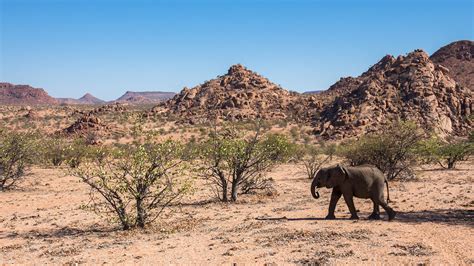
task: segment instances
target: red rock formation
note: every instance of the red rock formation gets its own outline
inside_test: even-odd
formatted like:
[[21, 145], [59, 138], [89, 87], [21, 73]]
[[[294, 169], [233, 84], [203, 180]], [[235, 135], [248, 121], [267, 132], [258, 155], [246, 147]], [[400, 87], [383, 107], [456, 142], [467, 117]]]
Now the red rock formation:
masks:
[[43, 89], [39, 88], [34, 88], [30, 86], [26, 85], [16, 85], [8, 83], [0, 83], [0, 104], [7, 105], [39, 105], [58, 104], [57, 100], [47, 94]]

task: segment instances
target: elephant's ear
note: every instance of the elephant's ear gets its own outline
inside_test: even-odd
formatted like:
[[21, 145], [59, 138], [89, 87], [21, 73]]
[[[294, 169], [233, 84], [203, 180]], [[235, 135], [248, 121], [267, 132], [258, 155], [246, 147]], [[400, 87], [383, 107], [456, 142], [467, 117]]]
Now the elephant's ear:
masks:
[[347, 177], [347, 170], [344, 166], [338, 165], [331, 170], [333, 171], [330, 171], [330, 176], [328, 182], [328, 183], [330, 187], [334, 187], [339, 185], [343, 183]]
[[338, 164], [337, 166], [339, 169], [337, 170], [339, 170], [343, 173], [346, 178], [349, 177], [349, 173], [346, 167], [342, 165]]

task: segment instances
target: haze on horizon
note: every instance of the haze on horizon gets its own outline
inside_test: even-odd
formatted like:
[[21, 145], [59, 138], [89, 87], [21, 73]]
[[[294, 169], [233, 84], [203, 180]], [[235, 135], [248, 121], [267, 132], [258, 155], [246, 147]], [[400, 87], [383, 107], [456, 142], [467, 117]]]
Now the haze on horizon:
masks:
[[465, 39], [474, 40], [474, 3], [468, 0], [446, 1], [435, 0], [401, 1], [315, 1], [303, 0], [291, 1], [211, 0], [193, 1], [187, 0], [139, 1], [83, 0], [0, 0], [0, 81], [43, 87], [53, 97], [80, 97], [87, 92], [105, 100], [115, 99], [126, 91], [180, 91], [184, 86], [191, 87], [225, 73], [230, 65], [240, 63], [288, 89], [302, 92], [312, 90], [326, 89], [342, 76], [357, 76], [386, 54], [399, 55], [421, 48], [430, 54], [450, 42]]

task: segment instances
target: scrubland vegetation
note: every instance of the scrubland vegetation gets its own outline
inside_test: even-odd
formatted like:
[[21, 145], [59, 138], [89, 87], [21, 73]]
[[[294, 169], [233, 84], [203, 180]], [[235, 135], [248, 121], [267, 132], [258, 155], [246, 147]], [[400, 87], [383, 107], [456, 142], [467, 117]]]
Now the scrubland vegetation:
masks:
[[474, 150], [473, 138], [462, 140], [445, 140], [424, 134], [413, 122], [395, 122], [382, 131], [340, 143], [309, 142], [295, 138], [295, 127], [291, 127], [290, 134], [272, 132], [269, 123], [239, 123], [216, 125], [207, 124], [198, 128], [199, 139], [193, 136], [188, 140], [159, 139], [163, 129], [147, 131], [139, 122], [134, 124], [132, 141], [128, 143], [113, 143], [109, 145], [90, 145], [90, 134], [80, 137], [70, 138], [57, 134], [45, 137], [31, 132], [15, 133], [3, 130], [0, 136], [0, 190], [14, 189], [23, 178], [27, 178], [29, 166], [36, 165], [43, 167], [61, 167], [65, 173], [75, 176], [91, 188], [90, 201], [83, 206], [110, 221], [118, 223], [125, 230], [136, 227], [142, 228], [158, 219], [168, 206], [179, 203], [182, 196], [195, 191], [193, 180], [202, 179], [215, 191], [215, 198], [225, 202], [237, 202], [239, 194], [263, 192], [270, 195], [275, 192], [272, 179], [265, 174], [277, 165], [284, 163], [296, 164], [309, 179], [313, 178], [321, 167], [330, 163], [335, 157], [349, 165], [371, 164], [377, 166], [390, 179], [416, 179], [414, 166], [426, 164], [436, 164], [447, 169], [454, 169], [458, 162], [468, 160]]

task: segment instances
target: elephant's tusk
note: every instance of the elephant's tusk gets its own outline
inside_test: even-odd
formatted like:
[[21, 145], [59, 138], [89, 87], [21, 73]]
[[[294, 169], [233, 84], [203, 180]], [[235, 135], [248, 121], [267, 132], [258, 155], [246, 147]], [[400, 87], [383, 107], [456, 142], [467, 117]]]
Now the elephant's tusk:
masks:
[[317, 200], [320, 196], [318, 191], [315, 191], [315, 197]]

